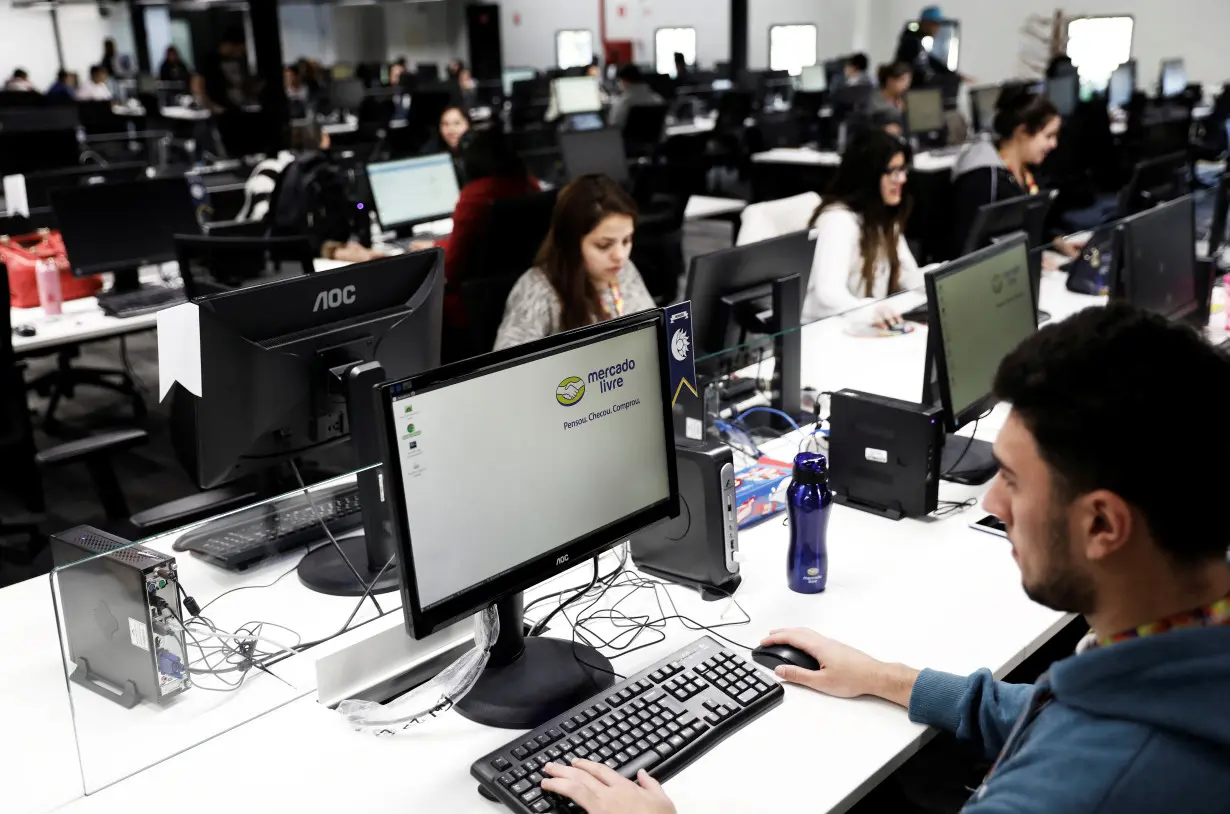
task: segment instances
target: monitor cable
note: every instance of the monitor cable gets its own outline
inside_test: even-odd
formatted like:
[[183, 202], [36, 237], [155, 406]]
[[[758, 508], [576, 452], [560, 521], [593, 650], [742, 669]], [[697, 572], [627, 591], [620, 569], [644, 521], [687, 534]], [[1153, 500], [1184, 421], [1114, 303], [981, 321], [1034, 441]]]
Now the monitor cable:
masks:
[[384, 612], [375, 596], [371, 594], [371, 589], [374, 583], [365, 582], [354, 565], [336, 539], [323, 518], [310, 491], [306, 485], [295, 460], [291, 457], [289, 464], [299, 486], [306, 498], [318, 523], [325, 532], [330, 542], [354, 577], [358, 586], [366, 588], [364, 596], [369, 598], [379, 613], [383, 616]]

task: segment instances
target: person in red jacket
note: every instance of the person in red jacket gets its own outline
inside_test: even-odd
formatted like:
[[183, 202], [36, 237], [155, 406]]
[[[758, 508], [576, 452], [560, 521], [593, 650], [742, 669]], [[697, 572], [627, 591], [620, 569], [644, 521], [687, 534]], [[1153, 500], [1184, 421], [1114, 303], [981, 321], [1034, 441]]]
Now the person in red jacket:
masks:
[[537, 180], [532, 177], [522, 160], [499, 129], [471, 130], [463, 140], [461, 154], [467, 182], [462, 189], [453, 214], [453, 230], [449, 237], [436, 242], [417, 241], [410, 246], [413, 251], [438, 246], [444, 248], [446, 281], [444, 319], [446, 331], [459, 331], [466, 327], [466, 314], [461, 295], [461, 284], [467, 272], [468, 265], [485, 235], [488, 214], [493, 203], [498, 200], [528, 195], [541, 190]]

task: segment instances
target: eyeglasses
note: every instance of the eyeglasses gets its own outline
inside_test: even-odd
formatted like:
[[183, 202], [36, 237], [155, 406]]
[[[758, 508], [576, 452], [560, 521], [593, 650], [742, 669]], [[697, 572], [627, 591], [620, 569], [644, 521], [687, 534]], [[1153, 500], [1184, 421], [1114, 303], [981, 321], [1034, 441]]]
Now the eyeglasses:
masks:
[[894, 180], [907, 180], [911, 169], [907, 166], [895, 168], [888, 168], [884, 174]]

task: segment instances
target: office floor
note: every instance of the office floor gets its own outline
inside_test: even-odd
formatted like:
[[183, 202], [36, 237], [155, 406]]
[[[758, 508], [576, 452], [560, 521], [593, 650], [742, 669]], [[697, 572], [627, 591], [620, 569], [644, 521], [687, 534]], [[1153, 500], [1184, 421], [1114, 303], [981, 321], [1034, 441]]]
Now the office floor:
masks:
[[[131, 511], [136, 512], [195, 492], [192, 481], [179, 464], [172, 448], [166, 407], [155, 404], [158, 380], [156, 334], [152, 331], [127, 338], [129, 360], [143, 387], [150, 410], [146, 428], [150, 435], [149, 444], [115, 458], [115, 468]], [[44, 532], [51, 533], [81, 524], [88, 524], [129, 537], [132, 529], [110, 523], [102, 515], [85, 467], [72, 466], [55, 469], [43, 477], [49, 510]], [[125, 401], [111, 392], [84, 388], [73, 398], [62, 403], [56, 417], [77, 436], [130, 425], [132, 415]], [[730, 224], [703, 221], [686, 224], [684, 239], [685, 269], [693, 256], [731, 246], [732, 240]], [[28, 562], [11, 562], [0, 556], [0, 587], [47, 572], [51, 563], [45, 551]], [[112, 340], [86, 346], [76, 364], [83, 366], [120, 367], [120, 340]], [[28, 381], [50, 367], [50, 359], [32, 359], [27, 374]], [[43, 449], [65, 439], [50, 437], [40, 430], [36, 432], [36, 445]], [[31, 395], [30, 404], [41, 411], [44, 401]]]

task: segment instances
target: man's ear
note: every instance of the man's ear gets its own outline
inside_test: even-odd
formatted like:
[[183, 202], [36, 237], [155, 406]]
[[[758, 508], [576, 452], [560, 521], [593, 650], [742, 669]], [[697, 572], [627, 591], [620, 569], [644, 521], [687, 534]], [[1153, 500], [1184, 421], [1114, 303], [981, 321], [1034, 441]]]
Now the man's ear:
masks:
[[1115, 493], [1108, 490], [1096, 490], [1080, 497], [1073, 502], [1071, 519], [1074, 534], [1087, 559], [1095, 562], [1103, 560], [1122, 550], [1135, 532], [1136, 518], [1130, 505]]

